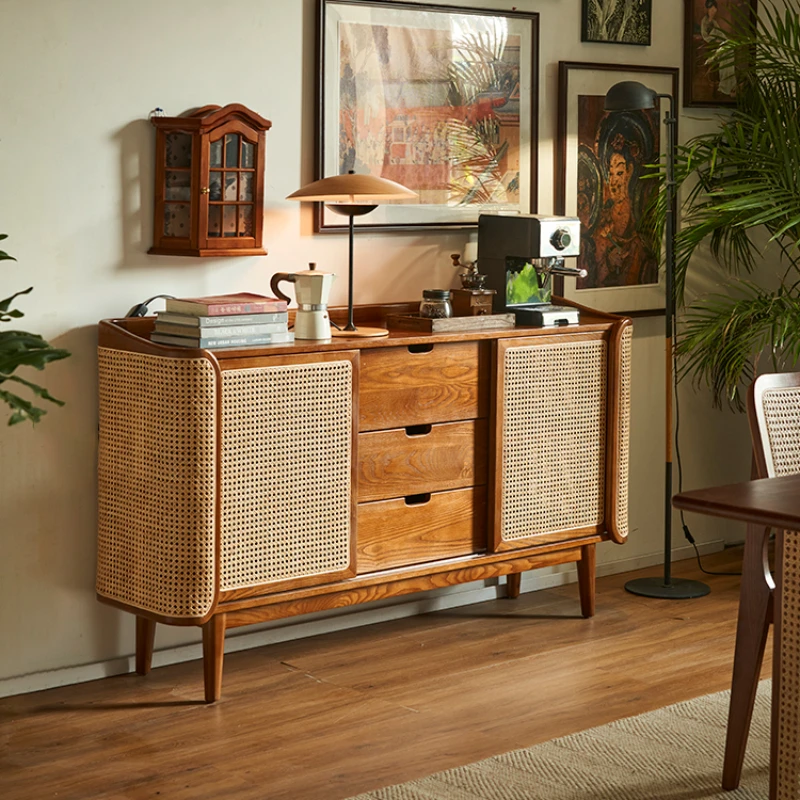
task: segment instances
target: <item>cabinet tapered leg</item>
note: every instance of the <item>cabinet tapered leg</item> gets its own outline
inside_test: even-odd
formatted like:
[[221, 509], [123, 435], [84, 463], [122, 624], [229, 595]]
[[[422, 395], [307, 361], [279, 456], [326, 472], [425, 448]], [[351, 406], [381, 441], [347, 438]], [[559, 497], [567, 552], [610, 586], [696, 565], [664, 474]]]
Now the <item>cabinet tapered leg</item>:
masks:
[[521, 580], [521, 573], [510, 573], [507, 577], [507, 598], [512, 599], [518, 598], [520, 594]]
[[155, 621], [145, 617], [136, 616], [136, 636], [135, 655], [136, 673], [140, 675], [144, 675], [148, 674], [151, 668], [156, 625]]
[[722, 788], [728, 791], [737, 788], [740, 781], [743, 761], [770, 622], [773, 616], [773, 582], [770, 574], [767, 550], [769, 530], [755, 525], [748, 525], [744, 552], [731, 693], [723, 769]]
[[203, 625], [203, 659], [205, 699], [206, 703], [212, 703], [219, 699], [221, 695], [224, 650], [225, 614], [217, 614]]
[[596, 562], [596, 550], [594, 544], [581, 546], [581, 558], [577, 563], [580, 601], [582, 616], [588, 618], [595, 615], [595, 584]]

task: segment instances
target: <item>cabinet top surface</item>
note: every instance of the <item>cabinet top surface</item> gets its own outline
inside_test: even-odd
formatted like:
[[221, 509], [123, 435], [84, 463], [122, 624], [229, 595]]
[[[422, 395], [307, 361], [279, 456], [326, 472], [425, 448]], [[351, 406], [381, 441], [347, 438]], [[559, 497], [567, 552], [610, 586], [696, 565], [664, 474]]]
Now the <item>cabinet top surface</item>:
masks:
[[[503, 329], [457, 331], [436, 333], [404, 330], [390, 330], [388, 336], [368, 338], [338, 336], [329, 340], [296, 340], [291, 344], [260, 345], [256, 346], [214, 349], [210, 351], [220, 361], [248, 356], [282, 355], [304, 353], [347, 351], [461, 341], [490, 340], [526, 337], [565, 336], [605, 331], [621, 323], [631, 323], [625, 318], [581, 307], [581, 322], [575, 325], [545, 328], [525, 326]], [[99, 322], [99, 342], [100, 346], [145, 352], [173, 357], [177, 356], [192, 357], [204, 351], [192, 348], [176, 347], [151, 342], [149, 337], [156, 317], [106, 319]], [[384, 327], [385, 313], [395, 313], [398, 309], [413, 304], [397, 304], [390, 306], [361, 307], [370, 315], [362, 319], [356, 318], [356, 325], [378, 324]]]

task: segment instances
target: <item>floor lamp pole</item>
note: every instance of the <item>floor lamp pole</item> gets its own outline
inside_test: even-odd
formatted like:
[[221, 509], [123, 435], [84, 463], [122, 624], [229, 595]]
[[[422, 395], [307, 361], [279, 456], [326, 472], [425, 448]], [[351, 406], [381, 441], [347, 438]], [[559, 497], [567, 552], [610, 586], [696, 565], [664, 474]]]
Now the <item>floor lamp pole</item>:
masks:
[[672, 411], [673, 391], [673, 352], [675, 305], [674, 287], [675, 259], [674, 245], [675, 239], [675, 203], [676, 187], [674, 169], [676, 138], [675, 133], [676, 121], [673, 96], [659, 93], [658, 98], [668, 99], [668, 108], [664, 118], [667, 136], [666, 161], [666, 199], [665, 222], [666, 235], [665, 328], [665, 371], [666, 387], [665, 450], [666, 456], [664, 494], [664, 578], [640, 578], [625, 583], [625, 590], [641, 596], [670, 599], [687, 599], [704, 596], [710, 592], [710, 587], [699, 581], [672, 578], [671, 571], [672, 539], [672, 493], [673, 468], [672, 457], [673, 415]]

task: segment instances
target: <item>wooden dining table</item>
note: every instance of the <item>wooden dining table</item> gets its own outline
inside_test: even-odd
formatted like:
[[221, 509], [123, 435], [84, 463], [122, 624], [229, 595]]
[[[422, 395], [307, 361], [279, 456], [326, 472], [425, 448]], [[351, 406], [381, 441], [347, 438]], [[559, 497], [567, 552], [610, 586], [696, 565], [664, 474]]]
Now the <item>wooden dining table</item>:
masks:
[[[722, 781], [723, 789], [734, 789], [739, 785], [743, 758], [769, 625], [773, 622], [772, 706], [770, 772], [770, 800], [798, 800], [800, 796], [800, 596], [800, 475], [749, 480], [751, 481], [678, 493], [673, 498], [674, 508], [748, 523], [744, 552], [730, 703]], [[770, 528], [776, 531], [774, 578], [771, 572], [767, 550]]]

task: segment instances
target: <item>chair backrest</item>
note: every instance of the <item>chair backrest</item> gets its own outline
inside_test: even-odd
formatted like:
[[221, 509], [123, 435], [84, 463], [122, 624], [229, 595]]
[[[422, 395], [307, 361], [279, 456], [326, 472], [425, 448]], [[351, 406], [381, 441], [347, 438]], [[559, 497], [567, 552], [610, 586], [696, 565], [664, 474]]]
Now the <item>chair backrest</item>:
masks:
[[800, 473], [800, 373], [776, 373], [760, 375], [752, 384], [748, 396], [748, 414], [758, 477], [763, 478]]

